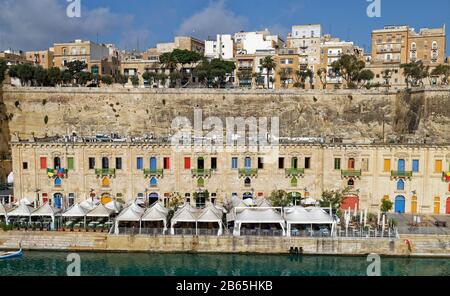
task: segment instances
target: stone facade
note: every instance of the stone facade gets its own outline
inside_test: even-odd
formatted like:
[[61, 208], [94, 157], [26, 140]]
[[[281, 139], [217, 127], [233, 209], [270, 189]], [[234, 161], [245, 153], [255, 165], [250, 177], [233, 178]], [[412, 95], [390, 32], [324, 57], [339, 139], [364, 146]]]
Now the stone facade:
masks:
[[[275, 190], [282, 190], [299, 195], [319, 199], [323, 191], [350, 188], [345, 204], [354, 208], [355, 204], [374, 212], [378, 211], [382, 198], [388, 198], [395, 203], [395, 212], [430, 214], [450, 214], [450, 188], [442, 173], [450, 171], [450, 146], [446, 145], [297, 145], [284, 144], [278, 147], [277, 155], [257, 151], [239, 152], [226, 149], [209, 152], [198, 152], [193, 149], [178, 151], [171, 145], [151, 143], [104, 143], [12, 142], [12, 150], [15, 181], [14, 194], [16, 199], [27, 198], [32, 200], [38, 196], [40, 203], [57, 198], [63, 198], [63, 204], [80, 201], [94, 196], [107, 202], [116, 197], [126, 200], [140, 199], [152, 203], [155, 198], [167, 203], [174, 193], [178, 193], [195, 206], [194, 193], [208, 191], [212, 202], [222, 203], [233, 196], [258, 198], [267, 197]], [[66, 168], [65, 177], [48, 176], [48, 169]]]

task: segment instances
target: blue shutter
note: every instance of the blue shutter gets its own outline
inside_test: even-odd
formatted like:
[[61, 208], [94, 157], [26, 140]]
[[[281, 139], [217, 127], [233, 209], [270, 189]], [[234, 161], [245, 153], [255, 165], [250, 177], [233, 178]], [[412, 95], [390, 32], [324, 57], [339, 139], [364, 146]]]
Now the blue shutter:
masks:
[[417, 172], [415, 173], [419, 172], [419, 160], [413, 160], [413, 172]]
[[235, 157], [233, 157], [232, 160], [232, 169], [237, 169], [238, 165], [238, 159]]
[[142, 170], [143, 168], [143, 159], [142, 157], [138, 157], [137, 160], [137, 168], [138, 170]]

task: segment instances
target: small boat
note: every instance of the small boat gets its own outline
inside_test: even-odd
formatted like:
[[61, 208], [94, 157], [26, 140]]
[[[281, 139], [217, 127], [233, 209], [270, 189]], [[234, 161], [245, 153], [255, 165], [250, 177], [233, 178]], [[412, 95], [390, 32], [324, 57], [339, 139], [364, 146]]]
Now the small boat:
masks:
[[20, 251], [1, 252], [0, 253], [0, 260], [3, 259], [7, 259], [11, 258], [20, 257], [23, 255], [22, 249], [18, 250]]

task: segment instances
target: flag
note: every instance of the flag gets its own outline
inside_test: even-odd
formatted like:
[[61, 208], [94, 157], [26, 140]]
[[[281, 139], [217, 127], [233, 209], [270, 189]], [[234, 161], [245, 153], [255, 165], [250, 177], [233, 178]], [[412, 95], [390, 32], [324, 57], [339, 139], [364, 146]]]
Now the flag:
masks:
[[57, 176], [61, 178], [65, 176], [65, 170], [66, 169], [62, 168], [58, 170]]

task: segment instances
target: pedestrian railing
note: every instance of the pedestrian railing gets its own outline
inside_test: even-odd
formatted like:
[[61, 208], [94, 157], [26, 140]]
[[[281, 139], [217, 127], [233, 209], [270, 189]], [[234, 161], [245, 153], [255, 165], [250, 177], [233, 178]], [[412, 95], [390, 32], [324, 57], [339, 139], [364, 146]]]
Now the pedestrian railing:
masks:
[[272, 237], [278, 237], [283, 236], [283, 231], [281, 230], [275, 230], [269, 229], [271, 230], [255, 229], [241, 229], [240, 234], [242, 236], [253, 236]]
[[409, 234], [416, 235], [450, 235], [450, 228], [446, 227], [423, 227], [408, 226], [404, 227], [398, 227], [397, 230], [399, 234], [406, 234], [411, 235]]

